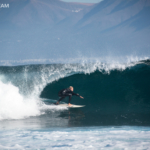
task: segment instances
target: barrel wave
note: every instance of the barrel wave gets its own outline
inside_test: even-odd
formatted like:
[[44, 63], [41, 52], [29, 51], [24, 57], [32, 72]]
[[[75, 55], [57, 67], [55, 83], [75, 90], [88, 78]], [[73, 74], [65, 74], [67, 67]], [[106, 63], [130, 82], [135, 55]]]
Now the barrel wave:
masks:
[[[87, 105], [83, 109], [86, 116], [86, 124], [93, 124], [93, 122], [97, 124], [108, 125], [114, 124], [119, 125], [129, 125], [127, 124], [134, 125], [150, 125], [150, 66], [148, 60], [146, 64], [146, 62], [142, 64], [138, 64], [130, 68], [128, 68], [122, 71], [118, 70], [114, 70], [109, 73], [105, 73], [98, 71], [96, 71], [90, 74], [76, 74], [59, 80], [47, 85], [41, 94], [41, 97], [46, 98], [58, 99], [57, 94], [59, 90], [70, 86], [68, 85], [73, 85], [76, 92], [85, 97], [84, 101], [74, 96], [72, 100], [72, 103], [80, 105]], [[66, 98], [66, 103], [69, 100]]]
[[[69, 116], [69, 126], [80, 126], [113, 125], [150, 125], [150, 60], [144, 60], [132, 63], [114, 64], [109, 64], [97, 62], [95, 63], [60, 64], [42, 65], [30, 65], [24, 66], [0, 67], [0, 84], [1, 88], [0, 99], [0, 120], [9, 119], [18, 119], [39, 116], [48, 116], [52, 120], [55, 116], [51, 113], [60, 114], [55, 117], [65, 119]], [[84, 97], [84, 99], [74, 96], [72, 99], [71, 103], [79, 105], [87, 105], [83, 108], [77, 109], [60, 109], [52, 104], [54, 102], [58, 99], [58, 91], [69, 86], [74, 86], [74, 92], [78, 93]], [[68, 97], [63, 102], [68, 103]]]

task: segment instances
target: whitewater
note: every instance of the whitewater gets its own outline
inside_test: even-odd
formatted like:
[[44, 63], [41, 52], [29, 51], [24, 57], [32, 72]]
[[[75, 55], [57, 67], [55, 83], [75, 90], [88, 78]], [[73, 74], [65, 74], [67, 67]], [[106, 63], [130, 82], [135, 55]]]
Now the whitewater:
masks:
[[[69, 149], [97, 149], [95, 150], [102, 149], [115, 149], [120, 150], [124, 149], [137, 150], [149, 150], [150, 142], [150, 128], [145, 127], [141, 128], [135, 127], [122, 127], [118, 128], [114, 127], [90, 127], [88, 128], [80, 128], [58, 129], [52, 129], [39, 131], [31, 130], [25, 130], [5, 131], [0, 131], [1, 134], [0, 139], [2, 144], [0, 144], [0, 149], [64, 149], [62, 150]], [[23, 142], [21, 141], [24, 140]]]
[[[112, 60], [108, 59], [110, 61], [92, 60], [89, 61], [85, 60], [74, 63], [61, 63], [51, 64], [10, 66], [0, 66], [0, 149], [137, 149], [141, 150], [144, 149], [148, 150], [150, 146], [150, 117], [150, 103], [149, 99], [150, 95], [149, 88], [150, 90], [150, 63], [149, 58], [130, 57], [125, 61]], [[52, 104], [58, 100], [58, 91], [69, 86], [74, 86], [75, 92], [85, 97], [84, 101], [74, 96], [71, 102], [74, 104], [83, 105], [87, 105], [83, 108], [75, 109], [62, 108]], [[61, 103], [67, 103], [68, 99], [67, 98]]]

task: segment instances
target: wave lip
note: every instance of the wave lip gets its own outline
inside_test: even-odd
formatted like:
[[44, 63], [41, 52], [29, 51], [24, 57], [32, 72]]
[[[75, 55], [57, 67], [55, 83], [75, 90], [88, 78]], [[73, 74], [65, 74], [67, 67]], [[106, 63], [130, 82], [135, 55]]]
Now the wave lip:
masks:
[[39, 64], [73, 64], [78, 63], [82, 64], [89, 63], [94, 62], [92, 63], [99, 62], [103, 62], [107, 64], [112, 64], [117, 63], [122, 64], [120, 63], [128, 64], [132, 62], [134, 62], [132, 63], [138, 62], [142, 60], [146, 60], [150, 59], [150, 56], [143, 56], [141, 57], [135, 56], [129, 55], [131, 56], [120, 57], [122, 56], [115, 57], [115, 56], [113, 57], [109, 56], [101, 57], [97, 57], [91, 58], [93, 57], [87, 57], [81, 56], [77, 58], [69, 58], [65, 59], [61, 58], [53, 59], [34, 59], [18, 60], [0, 60], [0, 66], [15, 66], [22, 65]]

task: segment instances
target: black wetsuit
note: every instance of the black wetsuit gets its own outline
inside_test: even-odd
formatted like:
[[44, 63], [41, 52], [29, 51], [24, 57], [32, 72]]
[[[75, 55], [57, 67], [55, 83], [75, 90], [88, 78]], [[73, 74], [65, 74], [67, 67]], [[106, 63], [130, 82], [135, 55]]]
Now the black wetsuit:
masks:
[[66, 97], [69, 96], [69, 103], [70, 103], [72, 96], [73, 95], [80, 96], [80, 95], [75, 93], [68, 88], [66, 89], [61, 89], [63, 90], [59, 91], [58, 96], [61, 98], [57, 101], [59, 102]]

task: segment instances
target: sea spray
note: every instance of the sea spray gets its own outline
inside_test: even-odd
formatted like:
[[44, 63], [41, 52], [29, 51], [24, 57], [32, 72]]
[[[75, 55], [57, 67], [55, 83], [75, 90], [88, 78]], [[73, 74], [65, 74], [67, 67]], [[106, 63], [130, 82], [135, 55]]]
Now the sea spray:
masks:
[[12, 83], [4, 84], [4, 83], [0, 81], [0, 120], [3, 119], [18, 119], [25, 118], [31, 116], [35, 116], [40, 114], [40, 112], [38, 108], [37, 102], [33, 99], [25, 99], [19, 92], [19, 88], [11, 84]]
[[20, 94], [19, 92], [19, 88], [15, 86], [10, 83], [3, 83], [1, 80], [0, 82], [0, 116], [0, 120], [7, 119], [23, 119], [32, 116], [38, 116], [45, 113], [46, 110], [51, 110], [51, 111], [55, 110], [55, 111], [59, 110], [59, 111], [67, 109], [68, 108], [59, 108], [53, 105], [49, 106], [50, 105], [46, 105], [39, 99], [35, 99], [35, 97], [25, 97], [25, 96]]

